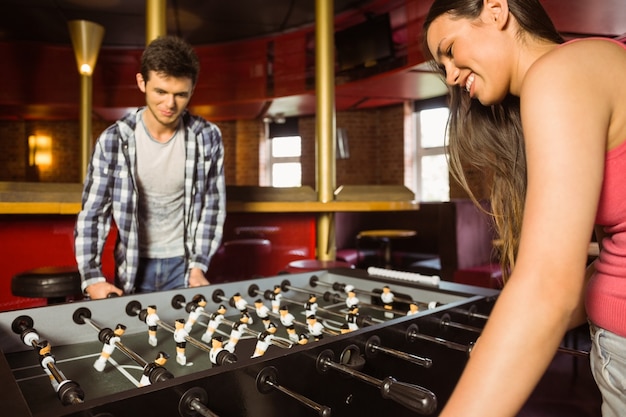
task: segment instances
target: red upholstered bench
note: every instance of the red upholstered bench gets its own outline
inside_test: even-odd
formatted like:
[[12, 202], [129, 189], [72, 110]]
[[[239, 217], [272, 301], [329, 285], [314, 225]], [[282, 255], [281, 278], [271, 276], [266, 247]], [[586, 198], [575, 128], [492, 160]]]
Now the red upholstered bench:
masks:
[[502, 272], [499, 264], [491, 263], [468, 268], [456, 270], [454, 273], [454, 282], [464, 284], [496, 289], [501, 289], [503, 284], [502, 279]]

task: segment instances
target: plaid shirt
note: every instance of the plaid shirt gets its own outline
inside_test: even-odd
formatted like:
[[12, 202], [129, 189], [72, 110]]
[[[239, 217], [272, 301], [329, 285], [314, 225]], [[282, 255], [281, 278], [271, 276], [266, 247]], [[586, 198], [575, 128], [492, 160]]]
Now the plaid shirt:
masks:
[[[133, 292], [139, 262], [138, 225], [138, 194], [136, 182], [136, 145], [134, 131], [141, 113], [141, 109], [137, 112], [129, 114], [105, 130], [98, 139], [87, 173], [83, 190], [82, 209], [78, 215], [75, 231], [75, 254], [82, 281], [83, 290], [93, 283], [105, 281], [102, 271], [101, 256], [113, 220], [119, 231], [114, 253], [117, 281], [126, 294]], [[223, 224], [225, 217], [225, 186], [223, 168], [224, 151], [220, 130], [216, 125], [186, 112], [182, 116], [185, 129], [186, 152], [184, 182], [184, 240], [187, 268], [185, 280], [187, 285], [190, 268], [199, 268], [206, 272], [211, 258], [221, 244]]]

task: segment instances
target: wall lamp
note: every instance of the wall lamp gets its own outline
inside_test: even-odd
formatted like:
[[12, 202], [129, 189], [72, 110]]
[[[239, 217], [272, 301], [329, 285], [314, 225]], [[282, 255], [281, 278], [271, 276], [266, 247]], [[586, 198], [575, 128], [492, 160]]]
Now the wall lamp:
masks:
[[50, 165], [52, 161], [51, 149], [52, 141], [51, 136], [31, 135], [28, 137], [29, 159], [29, 166], [35, 166]]

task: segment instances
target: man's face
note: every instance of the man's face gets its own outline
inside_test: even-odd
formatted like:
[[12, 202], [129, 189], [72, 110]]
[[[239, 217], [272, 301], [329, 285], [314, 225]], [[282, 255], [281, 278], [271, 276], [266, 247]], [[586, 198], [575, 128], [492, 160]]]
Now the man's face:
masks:
[[166, 127], [173, 128], [177, 127], [180, 116], [187, 106], [193, 93], [193, 83], [191, 79], [186, 77], [178, 78], [151, 71], [148, 80], [144, 80], [142, 74], [137, 74], [137, 82], [139, 89], [146, 95], [146, 104], [149, 110], [147, 115], [151, 122], [155, 122]]

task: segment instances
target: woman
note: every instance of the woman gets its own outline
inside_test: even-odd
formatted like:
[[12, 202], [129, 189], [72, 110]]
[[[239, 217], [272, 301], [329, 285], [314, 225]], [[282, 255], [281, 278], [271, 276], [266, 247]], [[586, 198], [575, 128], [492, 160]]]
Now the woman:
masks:
[[[566, 331], [589, 320], [592, 334], [592, 368], [603, 397], [603, 416], [626, 416], [626, 206], [626, 186], [622, 186], [626, 163], [626, 46], [611, 40], [587, 39], [564, 43], [538, 0], [435, 0], [424, 25], [426, 51], [441, 69], [451, 92], [450, 157], [453, 172], [469, 192], [463, 172], [464, 163], [474, 165], [494, 175], [491, 199], [495, 222], [499, 233], [506, 284], [462, 376], [441, 416], [514, 416], [524, 404], [551, 361]], [[594, 227], [601, 246], [600, 256], [585, 274], [588, 246]]]

